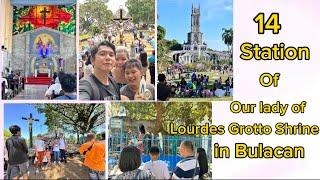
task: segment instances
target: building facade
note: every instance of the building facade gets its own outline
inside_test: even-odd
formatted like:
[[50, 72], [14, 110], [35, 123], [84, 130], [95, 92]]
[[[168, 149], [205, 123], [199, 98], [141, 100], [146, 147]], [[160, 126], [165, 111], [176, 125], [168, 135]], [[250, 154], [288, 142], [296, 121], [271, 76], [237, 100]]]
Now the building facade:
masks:
[[200, 27], [201, 21], [200, 16], [201, 18], [201, 13], [200, 4], [197, 8], [192, 5], [191, 12], [191, 26], [190, 30], [191, 30], [187, 35], [187, 42], [184, 42], [182, 46], [183, 50], [173, 51], [169, 54], [173, 59], [174, 62], [177, 62], [184, 65], [185, 64], [191, 63], [210, 62], [214, 64], [216, 64], [219, 60], [230, 59], [229, 54], [225, 51], [220, 51], [208, 50], [207, 45], [203, 38], [203, 34], [201, 31]]
[[18, 72], [27, 77], [37, 77], [38, 74], [43, 74], [46, 76], [52, 76], [54, 72], [63, 71], [69, 73], [76, 73], [76, 20], [77, 0], [0, 0], [0, 43], [2, 47], [0, 57], [3, 63], [1, 68], [5, 75], [11, 71]]
[[205, 43], [203, 42], [202, 38], [203, 34], [200, 30], [200, 5], [198, 8], [194, 8], [192, 5], [191, 22], [191, 33], [190, 31], [187, 35], [187, 43], [184, 43], [183, 46], [183, 50], [194, 50], [196, 51], [200, 49], [200, 51], [204, 51], [207, 50], [207, 47]]

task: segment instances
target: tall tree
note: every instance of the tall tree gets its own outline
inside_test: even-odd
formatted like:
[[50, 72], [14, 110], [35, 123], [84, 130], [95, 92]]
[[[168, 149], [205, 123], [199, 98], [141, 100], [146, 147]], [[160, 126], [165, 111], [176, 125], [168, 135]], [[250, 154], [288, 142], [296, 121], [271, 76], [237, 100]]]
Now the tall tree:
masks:
[[156, 114], [155, 110], [154, 103], [150, 102], [142, 103], [133, 103], [125, 102], [123, 103], [113, 103], [111, 104], [111, 112], [113, 112], [112, 116], [116, 115], [118, 113], [113, 110], [112, 110], [114, 107], [112, 106], [116, 105], [115, 108], [120, 109], [118, 108], [121, 106], [123, 106], [126, 110], [127, 115], [130, 119], [135, 120], [139, 120], [146, 121], [155, 120]]
[[7, 138], [11, 137], [12, 134], [11, 133], [8, 129], [4, 129], [4, 138]]
[[227, 45], [229, 54], [230, 54], [230, 57], [232, 57], [232, 52], [233, 36], [233, 30], [232, 28], [228, 29], [224, 28], [221, 30], [223, 31], [222, 35], [222, 39], [225, 44]]
[[165, 28], [159, 25], [157, 27], [157, 40], [160, 41], [164, 40], [165, 38], [166, 32]]
[[211, 103], [207, 102], [187, 102], [189, 103], [181, 102], [149, 102], [147, 103], [114, 103], [111, 105], [111, 109], [121, 106], [125, 107], [127, 111], [127, 117], [133, 120], [155, 121], [154, 133], [162, 132], [165, 133], [168, 131], [167, 126], [170, 122], [177, 124], [182, 124], [186, 125], [193, 124], [197, 124], [203, 120], [207, 116], [211, 121]]
[[163, 115], [162, 117], [164, 110], [165, 106], [163, 102], [157, 102], [155, 103], [156, 115], [155, 130], [155, 132], [163, 132], [164, 130], [162, 123], [163, 121]]
[[166, 32], [165, 28], [159, 25], [157, 27], [157, 44], [158, 48], [157, 48], [158, 50], [157, 57], [159, 61], [157, 62], [159, 62], [163, 61], [163, 57], [164, 58], [166, 53], [168, 53], [168, 49], [165, 38]]
[[43, 104], [39, 105], [35, 105], [39, 113], [44, 113], [47, 119], [44, 124], [48, 126], [49, 131], [53, 131], [56, 126], [64, 130], [73, 132], [77, 134], [77, 143], [79, 143], [79, 138], [80, 136], [92, 131], [97, 127], [105, 123], [105, 111], [104, 104]]
[[163, 27], [159, 25], [157, 27], [157, 46], [158, 54], [157, 52], [158, 66], [158, 72], [164, 71], [163, 70], [167, 67], [165, 67], [173, 62], [172, 57], [169, 57], [168, 55], [170, 47], [168, 42], [165, 38], [166, 33], [166, 29]]
[[204, 117], [208, 117], [211, 121], [211, 111], [212, 113], [211, 107], [211, 103], [207, 102], [187, 102], [189, 103], [181, 102], [171, 102], [167, 104], [166, 104], [164, 113], [162, 115], [164, 120], [162, 124], [166, 131], [167, 125], [168, 123], [173, 122], [176, 124], [190, 125], [191, 124], [197, 124], [204, 120]]
[[170, 41], [167, 41], [167, 43], [169, 47], [169, 48], [171, 51], [178, 50], [182, 50], [183, 49], [182, 45], [176, 40], [174, 39]]
[[153, 0], [127, 0], [127, 2], [125, 3], [131, 17], [132, 15], [133, 19], [133, 22], [136, 23], [136, 24], [141, 22], [145, 24], [154, 24], [155, 22], [155, 1]]
[[112, 10], [108, 10], [108, 8], [106, 4], [107, 1], [99, 0], [87, 0], [86, 2], [80, 5], [80, 13], [79, 11], [80, 17], [80, 34], [84, 34], [88, 33], [94, 36], [103, 33], [103, 32], [107, 25], [111, 23], [112, 14]]

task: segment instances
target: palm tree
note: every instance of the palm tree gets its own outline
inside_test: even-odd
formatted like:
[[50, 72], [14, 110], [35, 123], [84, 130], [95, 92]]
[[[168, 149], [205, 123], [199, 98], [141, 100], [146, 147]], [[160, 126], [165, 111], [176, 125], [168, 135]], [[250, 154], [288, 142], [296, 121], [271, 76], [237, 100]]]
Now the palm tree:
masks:
[[221, 30], [223, 31], [222, 35], [222, 39], [225, 44], [227, 45], [229, 54], [230, 54], [230, 57], [232, 57], [232, 52], [233, 36], [233, 30], [232, 28], [228, 29], [224, 28]]

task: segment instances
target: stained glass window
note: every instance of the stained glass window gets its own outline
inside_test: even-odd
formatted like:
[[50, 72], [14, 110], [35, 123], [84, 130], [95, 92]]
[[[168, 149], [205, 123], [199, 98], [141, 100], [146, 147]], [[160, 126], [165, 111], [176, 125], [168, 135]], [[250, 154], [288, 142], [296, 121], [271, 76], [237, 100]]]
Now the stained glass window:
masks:
[[71, 34], [75, 34], [75, 22], [76, 24], [75, 15], [75, 6], [56, 6], [43, 5], [39, 6], [30, 6], [20, 7], [14, 6], [13, 13], [13, 35], [36, 29], [42, 27], [46, 27], [64, 32]]

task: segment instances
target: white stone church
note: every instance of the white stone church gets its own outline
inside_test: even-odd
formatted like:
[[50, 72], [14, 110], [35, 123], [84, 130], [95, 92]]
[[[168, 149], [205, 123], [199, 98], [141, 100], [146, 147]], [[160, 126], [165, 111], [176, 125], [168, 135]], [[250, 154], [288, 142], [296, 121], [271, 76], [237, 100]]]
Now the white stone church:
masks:
[[223, 51], [224, 52], [218, 51], [210, 51], [207, 49], [207, 45], [203, 40], [203, 34], [200, 30], [200, 6], [197, 8], [192, 5], [191, 20], [191, 30], [192, 31], [187, 34], [187, 42], [186, 42], [181, 46], [183, 46], [183, 50], [177, 51], [172, 51], [170, 54], [174, 61], [183, 64], [192, 63], [196, 63], [197, 60], [201, 59], [215, 63], [220, 60], [225, 59], [229, 59], [228, 53]]

